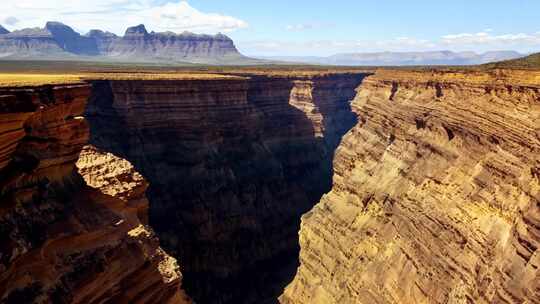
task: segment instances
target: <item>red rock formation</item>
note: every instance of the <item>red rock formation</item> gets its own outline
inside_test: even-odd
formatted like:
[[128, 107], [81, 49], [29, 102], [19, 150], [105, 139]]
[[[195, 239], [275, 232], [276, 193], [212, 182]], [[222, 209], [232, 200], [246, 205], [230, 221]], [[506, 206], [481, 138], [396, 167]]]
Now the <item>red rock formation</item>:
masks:
[[74, 167], [83, 146], [88, 140], [88, 126], [82, 116], [90, 90], [89, 85], [66, 86], [0, 90], [0, 137], [0, 252], [0, 303], [101, 303], [105, 302], [124, 303], [188, 303], [187, 299], [180, 288], [181, 276], [175, 261], [164, 253], [150, 229], [142, 225], [136, 214], [142, 209], [114, 196], [106, 195], [107, 191], [89, 187]]
[[303, 216], [300, 235], [301, 251], [301, 265], [294, 280], [280, 299], [284, 303], [540, 303], [540, 181], [539, 177], [540, 153], [540, 74], [533, 72], [516, 72], [502, 71], [461, 73], [381, 71], [365, 80], [352, 106], [359, 117], [359, 123], [345, 136], [334, 161], [334, 183], [332, 189], [311, 212]]

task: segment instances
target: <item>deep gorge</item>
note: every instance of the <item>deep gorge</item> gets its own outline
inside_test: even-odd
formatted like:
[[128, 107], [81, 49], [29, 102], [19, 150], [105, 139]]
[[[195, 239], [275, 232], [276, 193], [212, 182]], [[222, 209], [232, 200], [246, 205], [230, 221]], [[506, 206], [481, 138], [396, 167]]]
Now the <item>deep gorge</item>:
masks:
[[540, 86], [536, 73], [502, 70], [475, 72], [381, 70], [374, 74], [348, 73], [302, 75], [240, 74], [218, 79], [162, 80], [91, 80], [87, 84], [1, 90], [0, 95], [0, 194], [0, 303], [273, 303], [326, 303], [539, 303], [540, 188], [539, 176], [540, 134]]
[[365, 74], [309, 77], [272, 77], [251, 75], [243, 79], [211, 81], [110, 81], [96, 82], [86, 110], [86, 116], [90, 124], [90, 144], [128, 160], [143, 174], [150, 184], [147, 194], [150, 201], [150, 222], [166, 251], [182, 261], [185, 287], [189, 294], [202, 303], [220, 303], [259, 302], [276, 298], [292, 278], [298, 265], [298, 233], [300, 216], [309, 210], [331, 187], [333, 153], [341, 138], [356, 122], [356, 117], [351, 111], [349, 102], [356, 95], [355, 91]]

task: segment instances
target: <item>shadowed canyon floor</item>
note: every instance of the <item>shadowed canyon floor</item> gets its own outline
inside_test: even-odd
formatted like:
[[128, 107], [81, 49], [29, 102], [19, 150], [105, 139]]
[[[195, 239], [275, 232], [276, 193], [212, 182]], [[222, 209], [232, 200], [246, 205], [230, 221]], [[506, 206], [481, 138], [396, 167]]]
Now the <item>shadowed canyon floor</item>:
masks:
[[347, 71], [286, 73], [282, 71], [230, 71], [228, 76], [210, 75], [201, 77], [101, 75], [74, 75], [66, 85], [37, 85], [35, 77], [17, 80], [16, 87], [0, 88], [0, 303], [191, 303], [263, 303], [310, 303], [540, 303], [540, 291], [540, 73], [533, 71], [490, 70], [448, 71], [379, 70], [374, 74]]

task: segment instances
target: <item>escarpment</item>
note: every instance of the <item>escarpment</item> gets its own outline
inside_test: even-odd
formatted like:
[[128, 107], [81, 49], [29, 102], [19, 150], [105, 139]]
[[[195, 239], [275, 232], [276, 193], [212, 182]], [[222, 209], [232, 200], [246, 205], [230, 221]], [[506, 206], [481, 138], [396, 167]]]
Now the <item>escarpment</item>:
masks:
[[540, 75], [536, 72], [515, 72], [495, 70], [491, 72], [426, 72], [380, 71], [364, 81], [352, 106], [359, 118], [358, 124], [344, 137], [334, 160], [334, 175], [332, 191], [323, 197], [314, 209], [303, 216], [300, 234], [301, 264], [294, 279], [281, 298], [281, 303], [540, 303], [540, 178]]
[[[144, 212], [144, 182], [130, 184], [128, 177], [117, 176], [116, 191], [110, 191], [115, 187], [101, 183], [86, 184], [84, 179], [92, 180], [96, 178], [86, 175], [100, 170], [92, 168], [93, 164], [111, 163], [113, 168], [124, 161], [98, 151], [87, 149], [84, 156], [92, 163], [79, 162], [84, 169], [84, 178], [79, 174], [75, 166], [81, 152], [89, 137], [89, 127], [82, 116], [91, 90], [88, 84], [24, 88], [0, 88], [0, 168], [0, 303], [189, 303], [188, 299], [180, 288], [181, 275], [175, 260], [164, 253], [150, 228], [142, 224], [137, 215]], [[114, 172], [98, 180], [114, 180]], [[130, 176], [135, 174], [123, 163]], [[136, 199], [143, 200], [142, 204], [137, 204]]]
[[91, 143], [103, 151], [109, 151], [130, 161], [149, 182], [150, 222], [165, 249], [182, 263], [185, 287], [190, 295], [199, 303], [258, 303], [275, 300], [292, 277], [297, 266], [299, 218], [309, 210], [331, 186], [333, 152], [342, 137], [357, 121], [350, 109], [350, 102], [356, 94], [355, 89], [366, 75], [362, 74], [331, 74], [315, 76], [276, 76], [248, 75], [219, 80], [97, 81], [93, 83], [94, 90], [86, 111], [91, 127]]

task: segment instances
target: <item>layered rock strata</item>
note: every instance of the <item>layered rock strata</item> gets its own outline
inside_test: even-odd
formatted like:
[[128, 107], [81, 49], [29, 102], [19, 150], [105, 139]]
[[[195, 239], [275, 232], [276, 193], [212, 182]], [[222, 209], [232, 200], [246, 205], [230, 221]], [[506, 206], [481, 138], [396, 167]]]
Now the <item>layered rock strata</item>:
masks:
[[533, 72], [513, 72], [496, 70], [491, 72], [425, 72], [381, 71], [365, 80], [352, 106], [360, 121], [344, 138], [334, 160], [334, 177], [332, 191], [323, 197], [318, 205], [302, 218], [300, 266], [294, 280], [281, 298], [281, 303], [540, 303], [540, 130], [540, 74]]
[[[137, 215], [144, 209], [134, 198], [142, 199], [145, 186], [138, 180], [133, 183], [120, 174], [116, 176], [117, 184], [113, 186], [96, 183], [89, 187], [74, 166], [89, 136], [88, 125], [82, 116], [90, 91], [90, 85], [77, 85], [11, 89], [0, 88], [0, 303], [188, 303], [188, 299], [180, 288], [181, 275], [175, 260], [165, 254], [151, 230], [142, 224]], [[103, 170], [91, 168], [94, 163], [100, 165], [99, 160], [110, 163], [113, 169], [120, 163], [124, 168], [120, 173], [129, 172], [129, 180], [138, 175], [128, 169], [125, 162], [97, 151], [87, 150], [82, 165], [86, 180], [93, 181], [92, 173]], [[113, 180], [113, 172], [103, 178]], [[110, 191], [120, 185], [122, 190]]]
[[333, 151], [342, 137], [357, 120], [351, 111], [349, 102], [356, 94], [355, 90], [365, 75], [361, 74], [343, 74], [310, 77], [258, 76], [220, 80], [142, 81], [99, 81], [94, 83], [94, 92], [86, 111], [92, 130], [91, 143], [102, 150], [111, 152], [130, 161], [149, 181], [150, 221], [166, 250], [182, 261], [186, 289], [199, 303], [261, 303], [267, 300], [274, 301], [291, 278], [297, 265], [299, 218], [330, 188]]

